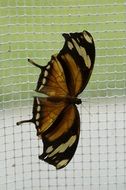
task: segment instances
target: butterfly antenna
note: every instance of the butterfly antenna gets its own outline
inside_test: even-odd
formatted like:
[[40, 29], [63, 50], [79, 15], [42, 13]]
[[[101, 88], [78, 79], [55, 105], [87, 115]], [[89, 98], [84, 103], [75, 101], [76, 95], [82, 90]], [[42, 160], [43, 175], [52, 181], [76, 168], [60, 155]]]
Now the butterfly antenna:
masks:
[[30, 120], [26, 120], [20, 121], [15, 124], [20, 125], [24, 123], [33, 122], [33, 120], [31, 118]]
[[28, 62], [29, 62], [33, 65], [41, 69], [44, 68], [33, 61], [34, 60], [29, 59], [28, 58]]

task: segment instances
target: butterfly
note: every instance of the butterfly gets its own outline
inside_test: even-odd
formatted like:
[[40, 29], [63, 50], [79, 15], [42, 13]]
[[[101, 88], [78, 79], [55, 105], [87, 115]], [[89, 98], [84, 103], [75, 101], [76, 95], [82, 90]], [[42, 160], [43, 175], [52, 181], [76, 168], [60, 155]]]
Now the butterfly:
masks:
[[28, 61], [41, 70], [37, 84], [36, 89], [38, 93], [46, 95], [45, 97], [39, 96], [34, 97], [33, 110], [33, 115], [32, 119], [23, 121], [17, 122], [17, 125], [28, 122], [34, 123], [37, 131], [37, 135], [42, 139], [43, 145], [43, 153], [38, 158], [54, 166], [58, 169], [64, 168], [70, 161], [75, 153], [78, 144], [80, 132], [80, 118], [78, 110], [76, 104], [81, 104], [81, 99], [77, 97], [85, 88], [90, 78], [93, 69], [95, 58], [95, 46], [93, 38], [89, 32], [83, 31], [84, 32], [69, 33], [65, 33], [61, 35], [66, 39], [63, 47], [58, 54], [52, 55], [51, 59], [46, 66], [39, 65], [29, 58]]

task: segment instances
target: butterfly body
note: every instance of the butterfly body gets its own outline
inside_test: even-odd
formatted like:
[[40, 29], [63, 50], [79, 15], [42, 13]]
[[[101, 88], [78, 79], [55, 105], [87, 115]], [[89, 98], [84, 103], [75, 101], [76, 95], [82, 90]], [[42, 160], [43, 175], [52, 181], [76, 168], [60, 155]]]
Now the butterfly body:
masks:
[[36, 90], [38, 92], [47, 95], [47, 97], [34, 97], [33, 110], [33, 115], [32, 119], [23, 121], [17, 123], [18, 125], [22, 123], [29, 122], [34, 123], [37, 131], [37, 135], [42, 139], [43, 143], [43, 153], [38, 158], [54, 166], [58, 169], [65, 167], [71, 160], [76, 150], [79, 138], [80, 130], [80, 119], [76, 104], [81, 104], [81, 99], [76, 97], [83, 91], [87, 84], [91, 75], [93, 69], [95, 57], [95, 48], [93, 39], [90, 33], [85, 31], [79, 33], [75, 33], [63, 34], [65, 41], [64, 46], [58, 54], [52, 56], [51, 59], [46, 66], [41, 66], [37, 64], [33, 61], [29, 59], [28, 61], [39, 68], [40, 68], [41, 72], [37, 83]]
[[69, 105], [70, 104], [81, 104], [82, 103], [81, 99], [77, 98], [78, 97], [74, 97], [66, 96], [68, 97], [55, 96], [52, 96], [48, 97], [48, 100], [55, 103], [64, 102]]

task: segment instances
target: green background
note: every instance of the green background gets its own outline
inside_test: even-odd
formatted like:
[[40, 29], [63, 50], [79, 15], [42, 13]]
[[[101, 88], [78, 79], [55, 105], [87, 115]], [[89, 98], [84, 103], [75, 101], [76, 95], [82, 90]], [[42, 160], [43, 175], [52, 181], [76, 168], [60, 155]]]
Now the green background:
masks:
[[64, 0], [61, 1], [57, 0], [53, 1], [47, 0], [39, 1], [0, 0], [0, 109], [3, 109], [7, 107], [22, 106], [27, 106], [32, 100], [34, 93], [34, 91], [40, 70], [34, 67], [27, 62], [27, 58], [31, 58], [39, 64], [46, 65], [52, 55], [58, 52], [63, 46], [64, 40], [61, 34], [65, 32], [80, 32], [87, 29], [94, 37], [96, 48], [96, 58], [94, 70], [89, 83], [82, 95], [82, 97], [102, 97], [125, 96], [126, 90], [126, 42], [125, 5], [125, 1], [121, 0], [116, 1], [112, 0], [107, 1], [103, 0], [99, 1], [68, 0], [70, 1]]

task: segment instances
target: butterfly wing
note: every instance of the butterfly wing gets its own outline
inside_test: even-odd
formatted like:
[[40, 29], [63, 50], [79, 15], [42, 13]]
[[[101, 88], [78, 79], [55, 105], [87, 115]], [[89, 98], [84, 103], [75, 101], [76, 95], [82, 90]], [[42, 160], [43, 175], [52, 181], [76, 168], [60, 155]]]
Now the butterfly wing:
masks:
[[69, 94], [67, 86], [66, 81], [65, 75], [62, 67], [60, 63], [57, 58], [57, 56], [52, 56], [50, 62], [46, 65], [48, 66], [42, 67], [40, 65], [41, 70], [41, 74], [40, 74], [36, 89], [37, 92], [43, 93], [49, 96], [65, 96]]
[[59, 101], [57, 98], [43, 97], [36, 97], [34, 98], [33, 111], [33, 118], [30, 120], [35, 124], [37, 131], [37, 135], [40, 136], [48, 132], [52, 127], [52, 125], [58, 117], [62, 110], [65, 108], [66, 104], [65, 102], [60, 99]]
[[[34, 111], [39, 110], [40, 110], [40, 105], [42, 109], [44, 109], [46, 105], [47, 111], [46, 109], [37, 113], [34, 119], [35, 125], [36, 123], [38, 124], [39, 122], [39, 126], [36, 125], [38, 133], [42, 139], [43, 143], [43, 154], [38, 157], [42, 160], [43, 160], [48, 163], [53, 165], [58, 169], [60, 169], [66, 166], [72, 158], [75, 152], [78, 142], [80, 130], [80, 120], [78, 111], [75, 105], [70, 105], [66, 103], [67, 104], [63, 107], [65, 108], [59, 106], [63, 105], [62, 100], [57, 101], [57, 105], [53, 105], [55, 101], [45, 100], [42, 99], [37, 97], [37, 100], [35, 97], [35, 102], [36, 106]], [[58, 117], [57, 115], [57, 109], [59, 109]], [[43, 101], [45, 101], [45, 105], [43, 107]], [[50, 108], [50, 112], [48, 114], [48, 108]], [[40, 117], [35, 118], [40, 113]], [[38, 101], [40, 103], [37, 105]], [[51, 109], [51, 105], [52, 103], [52, 107]]]
[[71, 96], [76, 96], [82, 92], [86, 86], [89, 80], [94, 66], [95, 56], [95, 47], [94, 43], [93, 38], [89, 32], [85, 31], [78, 33], [63, 34], [63, 36], [65, 39], [65, 43], [63, 48], [60, 52], [57, 57], [61, 64], [65, 74], [66, 78], [66, 82], [68, 85], [69, 92]]
[[54, 55], [52, 56], [50, 62], [45, 67], [41, 66], [39, 66], [41, 69], [41, 73], [38, 80], [37, 84], [36, 91], [43, 93], [49, 96], [70, 96], [74, 97], [81, 93], [83, 91], [87, 84], [91, 75], [94, 66], [95, 54], [95, 47], [94, 43], [93, 38], [89, 32], [85, 31], [84, 31], [80, 33], [76, 33], [64, 34], [63, 35], [65, 39], [65, 43], [62, 49], [59, 53], [60, 54]]

